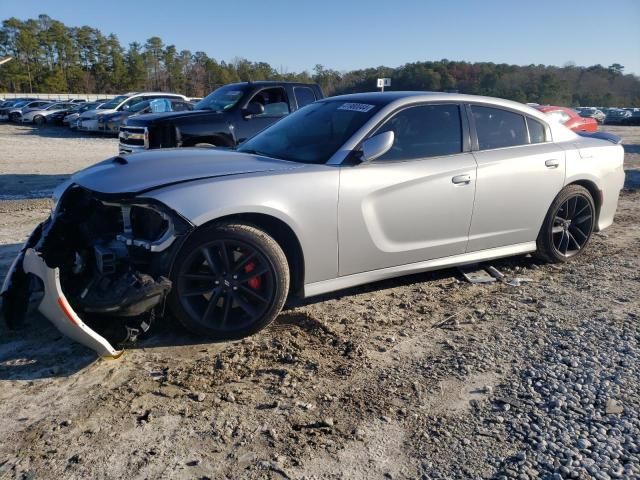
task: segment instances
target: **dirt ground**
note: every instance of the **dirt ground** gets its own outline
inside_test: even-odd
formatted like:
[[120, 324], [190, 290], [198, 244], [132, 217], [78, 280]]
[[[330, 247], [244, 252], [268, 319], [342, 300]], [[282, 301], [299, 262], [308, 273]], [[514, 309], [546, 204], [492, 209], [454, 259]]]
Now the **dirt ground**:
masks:
[[[615, 225], [594, 237], [585, 255], [569, 265], [544, 265], [527, 256], [492, 262], [502, 273], [534, 280], [517, 287], [496, 283], [482, 286], [466, 283], [455, 269], [416, 275], [328, 295], [286, 310], [269, 329], [244, 341], [220, 344], [202, 343], [168, 320], [150, 337], [116, 361], [97, 360], [92, 352], [60, 335], [47, 321], [34, 314], [18, 332], [0, 325], [0, 478], [522, 478], [640, 478], [640, 431], [640, 127], [606, 127], [623, 138], [626, 152], [627, 187], [621, 197]], [[116, 139], [68, 135], [63, 129], [0, 125], [0, 279], [31, 229], [48, 215], [50, 190], [71, 173], [117, 152]]]

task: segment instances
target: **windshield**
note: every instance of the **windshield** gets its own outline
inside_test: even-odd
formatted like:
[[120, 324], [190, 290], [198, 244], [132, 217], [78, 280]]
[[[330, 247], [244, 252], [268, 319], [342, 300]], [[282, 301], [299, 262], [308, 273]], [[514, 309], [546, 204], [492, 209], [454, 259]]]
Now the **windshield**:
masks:
[[125, 95], [121, 95], [116, 97], [108, 102], [99, 107], [99, 109], [115, 109], [118, 105], [129, 97]]
[[325, 162], [361, 127], [380, 109], [379, 105], [338, 101], [325, 101], [308, 105], [294, 113], [286, 117], [240, 146], [237, 151], [253, 153], [296, 162], [321, 164]]
[[241, 99], [245, 92], [247, 86], [241, 85], [228, 85], [217, 89], [195, 105], [195, 110], [211, 110], [217, 112], [221, 112], [229, 109], [235, 105]]

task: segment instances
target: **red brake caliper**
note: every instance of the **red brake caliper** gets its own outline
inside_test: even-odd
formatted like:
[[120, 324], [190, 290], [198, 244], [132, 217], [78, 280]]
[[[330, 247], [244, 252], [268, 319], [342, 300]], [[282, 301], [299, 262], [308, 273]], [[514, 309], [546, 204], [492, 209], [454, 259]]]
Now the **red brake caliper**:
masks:
[[[256, 276], [249, 279], [248, 282], [249, 287], [255, 290], [259, 290], [260, 289], [262, 284], [262, 280], [260, 276]], [[254, 270], [256, 266], [255, 262], [249, 262], [248, 264], [244, 266], [244, 269], [245, 273], [249, 273]]]

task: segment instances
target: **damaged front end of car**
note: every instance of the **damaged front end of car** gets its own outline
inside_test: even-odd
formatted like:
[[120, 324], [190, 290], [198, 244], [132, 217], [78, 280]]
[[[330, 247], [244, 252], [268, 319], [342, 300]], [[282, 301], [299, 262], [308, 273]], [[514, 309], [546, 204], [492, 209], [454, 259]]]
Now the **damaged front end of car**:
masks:
[[194, 226], [171, 209], [156, 201], [135, 196], [97, 193], [73, 184], [62, 193], [49, 218], [35, 229], [10, 268], [2, 289], [2, 312], [8, 326], [13, 329], [23, 323], [30, 305], [37, 304], [40, 312], [64, 334], [94, 350], [102, 357], [119, 357], [124, 345], [131, 343], [142, 333], [147, 331], [154, 317], [163, 313], [166, 298], [172, 286], [168, 278], [175, 253]]

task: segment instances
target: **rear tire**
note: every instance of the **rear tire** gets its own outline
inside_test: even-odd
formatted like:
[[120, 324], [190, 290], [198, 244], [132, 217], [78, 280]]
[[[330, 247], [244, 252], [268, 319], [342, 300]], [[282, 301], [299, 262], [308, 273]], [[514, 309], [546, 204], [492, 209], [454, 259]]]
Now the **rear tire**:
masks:
[[569, 261], [581, 254], [590, 241], [596, 221], [596, 210], [594, 201], [589, 191], [584, 187], [577, 185], [568, 185], [557, 195], [549, 209], [537, 239], [537, 255], [544, 260], [553, 263], [560, 263]]
[[287, 297], [290, 281], [290, 275], [286, 256], [277, 242], [265, 232], [251, 225], [232, 223], [219, 223], [204, 227], [194, 232], [181, 248], [176, 257], [171, 277], [173, 285], [169, 298], [169, 305], [172, 312], [185, 327], [195, 333], [218, 341], [239, 339], [260, 331], [272, 322], [280, 312]]
[[37, 116], [33, 118], [35, 119], [33, 120], [35, 125], [40, 126], [44, 125], [46, 122], [46, 121], [44, 117], [40, 115]]

